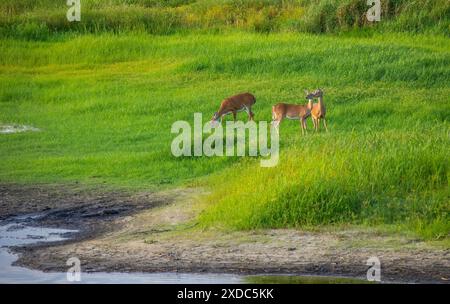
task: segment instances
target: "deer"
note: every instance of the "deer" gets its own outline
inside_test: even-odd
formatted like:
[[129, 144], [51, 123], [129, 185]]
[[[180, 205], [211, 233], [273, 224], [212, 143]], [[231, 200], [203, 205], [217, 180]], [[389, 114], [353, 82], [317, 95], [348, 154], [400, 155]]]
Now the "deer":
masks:
[[311, 111], [313, 104], [314, 93], [310, 93], [305, 90], [306, 98], [309, 102], [305, 105], [278, 103], [272, 107], [272, 126], [275, 127], [276, 131], [279, 132], [279, 125], [283, 119], [300, 120], [301, 129], [303, 134], [307, 133], [306, 119], [310, 116]]
[[313, 104], [311, 111], [311, 116], [314, 126], [316, 133], [319, 129], [320, 125], [320, 120], [323, 119], [323, 124], [327, 132], [328, 132], [328, 130], [326, 120], [326, 108], [323, 102], [323, 91], [319, 88], [313, 92], [314, 97], [318, 98], [318, 102]]
[[215, 112], [211, 120], [211, 123], [220, 123], [223, 116], [227, 115], [231, 113], [233, 116], [234, 121], [236, 121], [236, 117], [237, 113], [242, 111], [246, 111], [250, 120], [254, 120], [254, 114], [250, 108], [257, 102], [253, 94], [247, 93], [242, 93], [227, 98], [222, 101], [219, 110]]

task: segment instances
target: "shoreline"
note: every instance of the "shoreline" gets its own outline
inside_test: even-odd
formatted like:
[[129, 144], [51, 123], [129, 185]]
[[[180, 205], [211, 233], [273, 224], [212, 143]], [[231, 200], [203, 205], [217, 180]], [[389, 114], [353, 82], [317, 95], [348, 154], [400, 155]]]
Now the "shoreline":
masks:
[[251, 274], [326, 276], [365, 279], [368, 267], [365, 263], [370, 256], [377, 256], [381, 260], [382, 282], [421, 283], [447, 283], [450, 276], [450, 250], [431, 246], [425, 242], [403, 236], [372, 231], [352, 230], [321, 232], [311, 232], [292, 229], [274, 229], [247, 231], [202, 230], [195, 228], [194, 218], [202, 209], [198, 202], [203, 192], [198, 189], [178, 189], [155, 193], [145, 192], [131, 193], [115, 191], [110, 192], [67, 186], [30, 186], [7, 184], [0, 184], [0, 218], [4, 219], [14, 214], [39, 213], [40, 217], [30, 220], [37, 225], [72, 229], [76, 227], [80, 229], [70, 240], [49, 244], [38, 244], [13, 248], [20, 258], [13, 264], [47, 272], [67, 270], [66, 262], [69, 257], [76, 256], [81, 260], [82, 272], [154, 272]]

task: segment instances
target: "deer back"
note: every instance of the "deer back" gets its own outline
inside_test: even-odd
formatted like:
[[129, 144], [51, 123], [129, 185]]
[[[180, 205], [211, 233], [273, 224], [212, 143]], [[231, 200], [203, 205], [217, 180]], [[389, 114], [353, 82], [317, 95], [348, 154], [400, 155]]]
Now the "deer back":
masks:
[[252, 94], [248, 93], [243, 93], [241, 94], [235, 95], [228, 98], [222, 101], [219, 111], [219, 113], [226, 113], [232, 111], [237, 111], [243, 109], [244, 106], [248, 108], [250, 108], [256, 101], [255, 97]]
[[287, 103], [278, 103], [272, 108], [273, 116], [277, 119], [282, 119], [286, 117], [289, 118], [296, 118], [305, 117], [310, 114], [308, 113], [310, 112], [307, 106], [308, 105], [285, 104]]

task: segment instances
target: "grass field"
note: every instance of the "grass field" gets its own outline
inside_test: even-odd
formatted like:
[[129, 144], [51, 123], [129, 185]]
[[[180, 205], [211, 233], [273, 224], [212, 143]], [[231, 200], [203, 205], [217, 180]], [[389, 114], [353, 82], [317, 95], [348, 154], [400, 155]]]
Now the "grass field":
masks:
[[[450, 41], [444, 33], [364, 32], [360, 35], [352, 31], [334, 35], [286, 32], [256, 33], [233, 28], [220, 33], [191, 31], [162, 36], [139, 31], [115, 34], [110, 32], [88, 33], [62, 32], [48, 35], [45, 39], [2, 35], [0, 47], [0, 124], [23, 124], [41, 128], [40, 132], [0, 134], [0, 182], [51, 183], [80, 182], [86, 184], [145, 189], [158, 189], [188, 185], [208, 187], [212, 193], [207, 199], [210, 206], [200, 215], [199, 222], [202, 227], [222, 227], [236, 229], [283, 227], [309, 227], [338, 224], [391, 225], [402, 231], [410, 231], [426, 239], [448, 239], [450, 228], [450, 189], [449, 185], [450, 147]], [[223, 98], [238, 92], [250, 91], [258, 98], [254, 110], [257, 120], [271, 120], [271, 105], [279, 101], [304, 102], [303, 89], [313, 89], [319, 86], [324, 88], [330, 132], [301, 136], [298, 122], [287, 121], [281, 124], [281, 160], [276, 168], [260, 168], [258, 159], [248, 158], [206, 157], [174, 158], [170, 151], [172, 123], [177, 120], [193, 121], [193, 112], [202, 112], [208, 120]]]

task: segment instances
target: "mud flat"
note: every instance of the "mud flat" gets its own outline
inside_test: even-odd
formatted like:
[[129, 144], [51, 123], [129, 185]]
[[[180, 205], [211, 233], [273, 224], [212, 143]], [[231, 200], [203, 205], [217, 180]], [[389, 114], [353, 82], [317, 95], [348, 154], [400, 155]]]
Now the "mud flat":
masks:
[[196, 227], [195, 217], [203, 208], [198, 198], [205, 193], [199, 189], [179, 189], [156, 193], [148, 192], [131, 192], [88, 189], [75, 185], [46, 185], [28, 186], [4, 183], [0, 188], [0, 219], [4, 221], [25, 214], [37, 214], [28, 219], [30, 225], [80, 230], [69, 239], [53, 243], [40, 243], [14, 248], [20, 258], [13, 264], [47, 272], [67, 271], [66, 260], [71, 257], [79, 257], [83, 272], [221, 273], [238, 274], [282, 274], [336, 276], [365, 279], [368, 267], [365, 262], [374, 255], [381, 260], [382, 282], [424, 282], [447, 283], [450, 278], [450, 248], [422, 241], [411, 237], [365, 229], [325, 230], [318, 232], [308, 232], [292, 229], [242, 231], [202, 230]]

